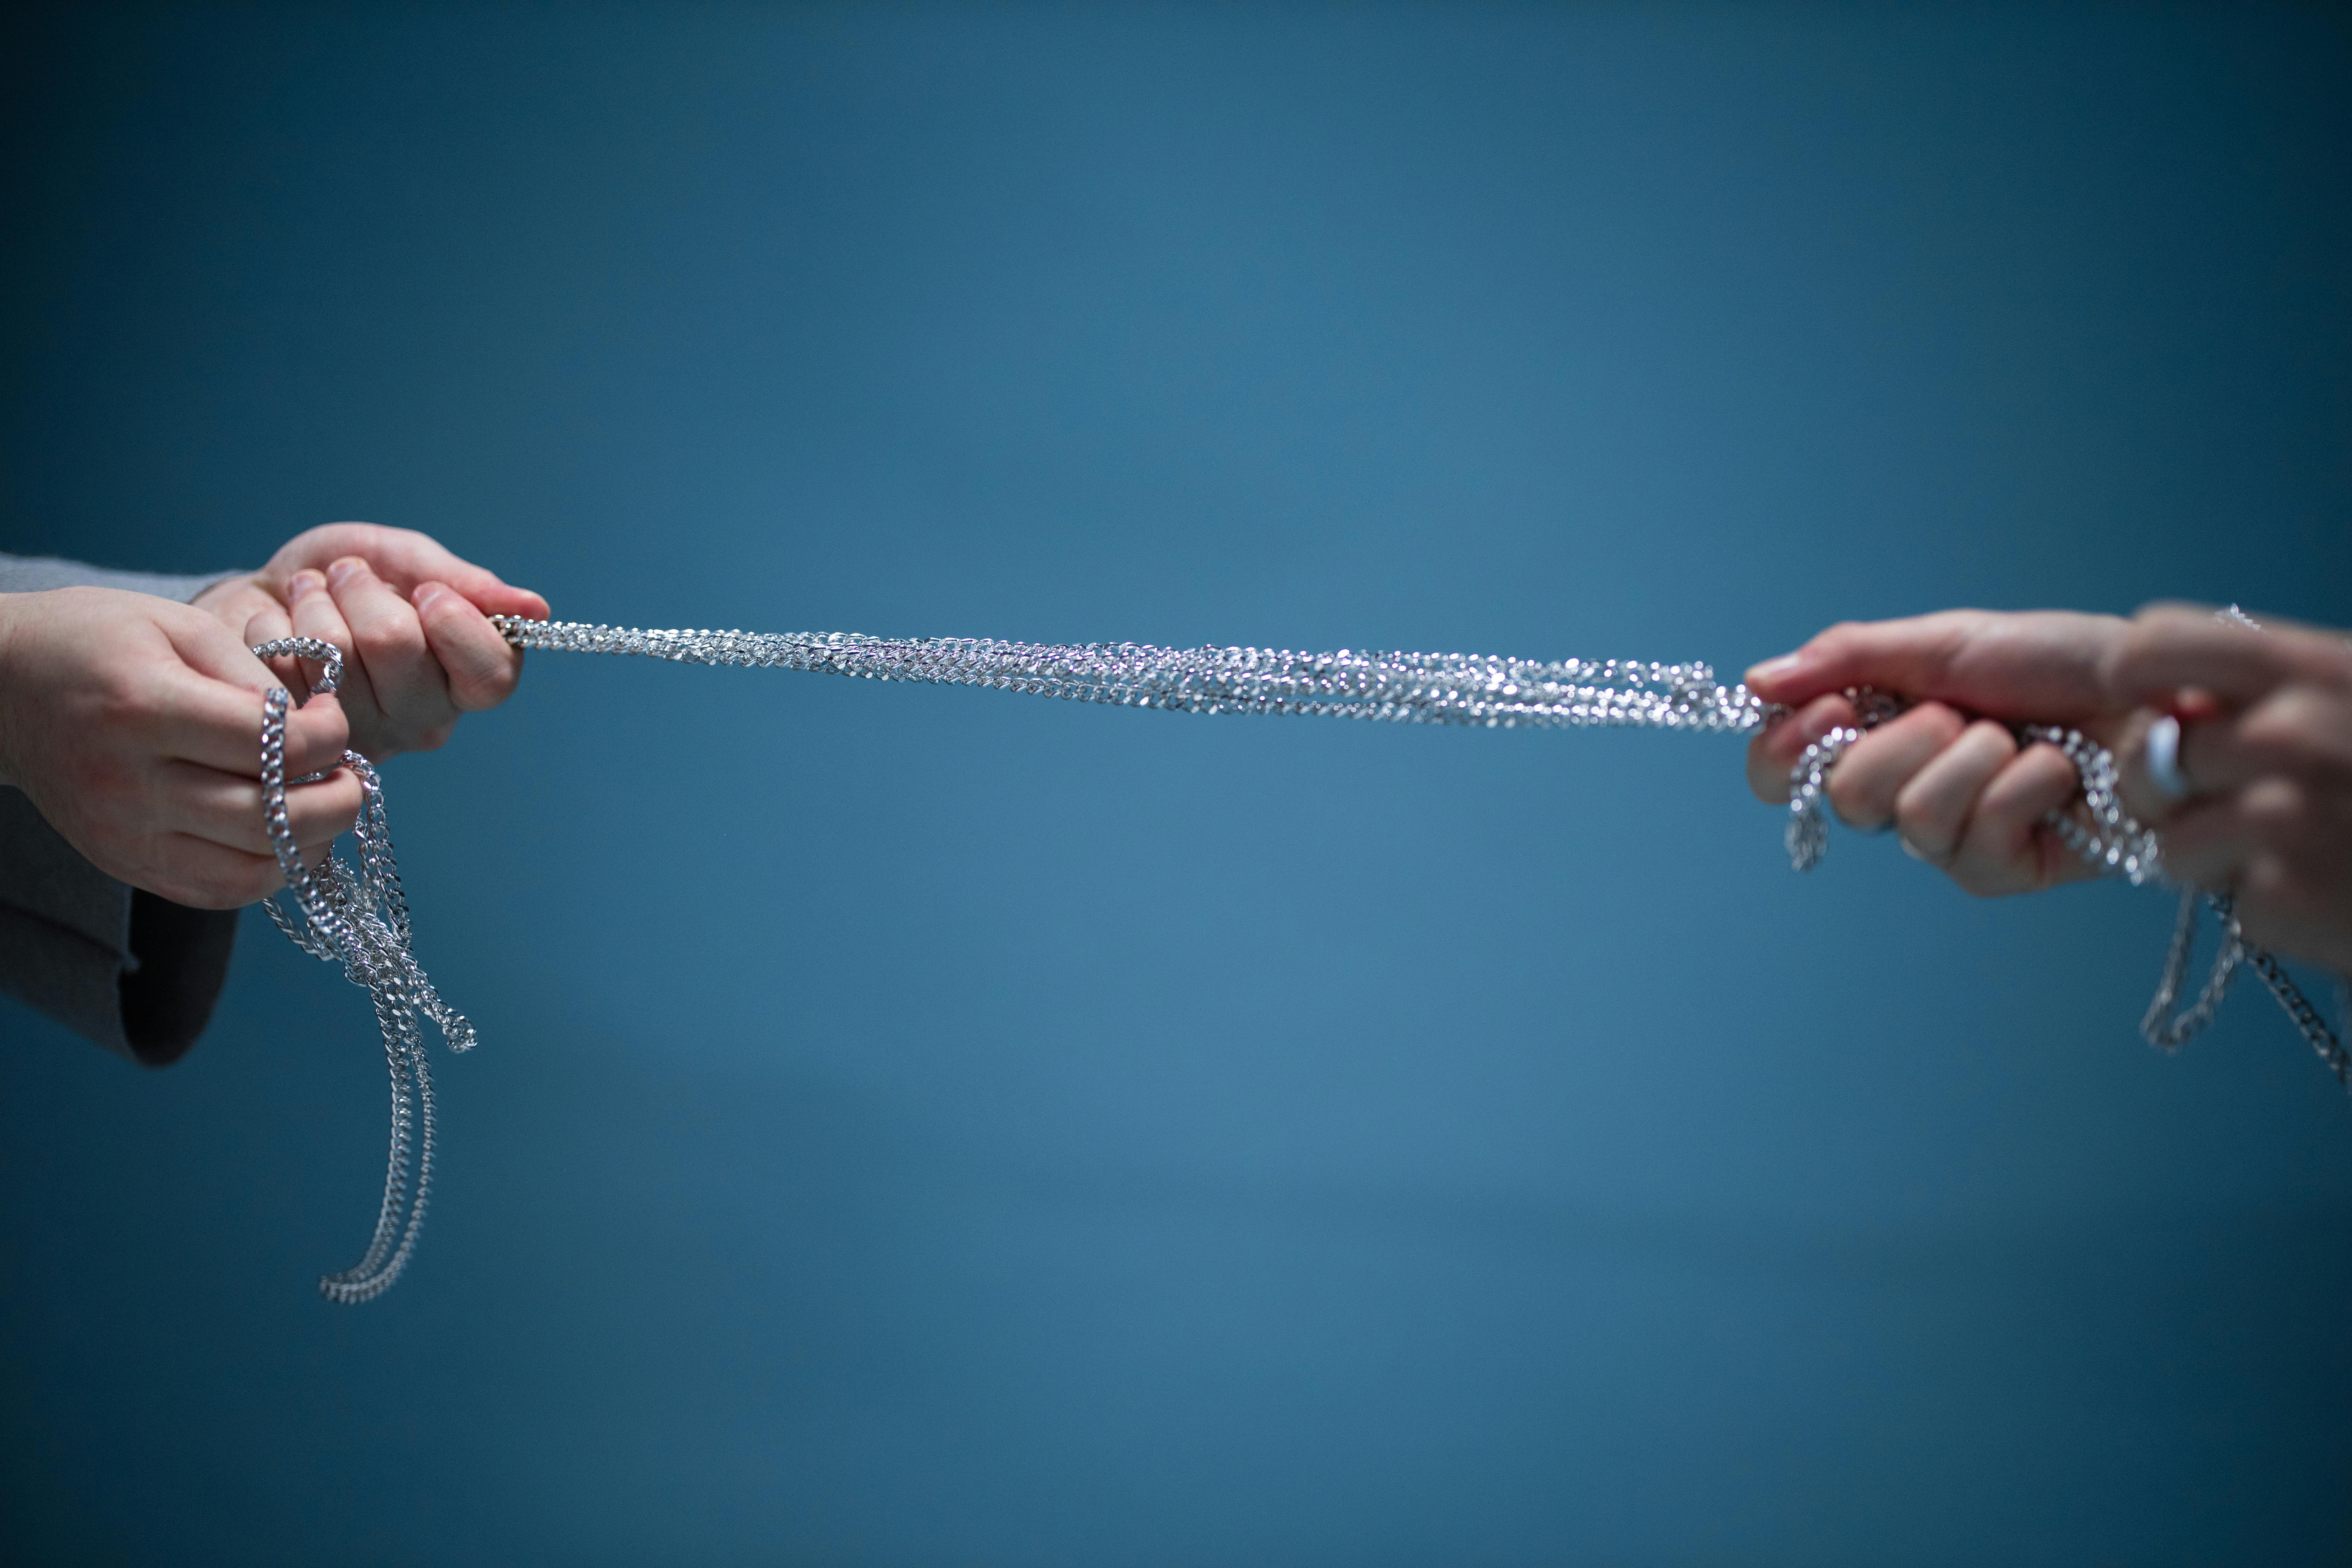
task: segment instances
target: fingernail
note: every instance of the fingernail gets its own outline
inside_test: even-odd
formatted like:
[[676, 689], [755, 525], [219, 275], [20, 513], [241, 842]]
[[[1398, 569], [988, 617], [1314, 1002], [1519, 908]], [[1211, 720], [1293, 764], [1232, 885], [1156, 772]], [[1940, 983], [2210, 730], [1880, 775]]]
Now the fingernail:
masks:
[[1792, 653], [1764, 661], [1750, 668], [1744, 678], [1751, 687], [1760, 681], [1776, 680], [1791, 674], [1799, 668], [1802, 660], [1801, 654]]
[[325, 578], [320, 573], [313, 569], [304, 569], [296, 573], [289, 582], [289, 594], [291, 598], [299, 599], [322, 590], [325, 585]]
[[366, 570], [365, 562], [357, 557], [345, 557], [333, 562], [327, 570], [327, 579], [337, 586], [341, 586], [357, 574]]
[[428, 610], [443, 590], [440, 584], [428, 582], [417, 584], [411, 594], [412, 604], [420, 611]]

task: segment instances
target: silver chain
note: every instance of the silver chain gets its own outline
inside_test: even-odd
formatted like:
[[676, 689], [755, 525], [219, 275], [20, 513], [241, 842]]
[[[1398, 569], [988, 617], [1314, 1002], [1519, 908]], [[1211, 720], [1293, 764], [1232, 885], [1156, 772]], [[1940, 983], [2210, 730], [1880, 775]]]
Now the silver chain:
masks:
[[[477, 1041], [469, 1022], [442, 1001], [414, 957], [409, 913], [396, 868], [379, 777], [365, 757], [347, 750], [341, 759], [363, 787], [363, 807], [352, 832], [359, 850], [356, 866], [331, 855], [315, 875], [303, 858], [288, 820], [284, 750], [289, 691], [277, 687], [265, 693], [260, 774], [267, 827], [293, 908], [272, 897], [264, 906], [278, 927], [301, 950], [325, 962], [341, 962], [348, 978], [372, 994], [386, 1053], [391, 1095], [390, 1143], [383, 1193], [373, 1234], [359, 1264], [320, 1279], [319, 1289], [330, 1300], [349, 1304], [371, 1300], [394, 1283], [413, 1256], [426, 1212], [433, 1172], [436, 1103], [419, 1018], [431, 1018], [452, 1051], [470, 1050]], [[332, 692], [341, 680], [341, 656], [334, 645], [304, 637], [266, 642], [251, 650], [260, 658], [293, 657], [319, 661], [325, 668], [311, 692]], [[320, 772], [289, 782], [300, 784], [328, 776]]]
[[1203, 713], [1297, 714], [1486, 727], [1640, 727], [1738, 732], [1758, 729], [1778, 711], [1738, 685], [1723, 687], [1705, 663], [1666, 664], [1633, 660], [1537, 662], [1496, 657], [1395, 652], [1308, 653], [1244, 647], [1176, 649], [1133, 644], [1041, 645], [959, 638], [887, 639], [852, 634], [772, 634], [698, 630], [646, 630], [493, 616], [492, 624], [519, 649], [645, 656], [683, 663], [812, 670], [864, 679], [978, 687], [1077, 700]]
[[[1475, 655], [1212, 647], [1175, 649], [1134, 644], [1038, 645], [983, 639], [887, 639], [857, 635], [639, 629], [499, 616], [490, 621], [517, 649], [644, 656], [682, 663], [811, 670], [862, 679], [970, 686], [1075, 700], [1198, 713], [1297, 714], [1490, 728], [1634, 727], [1717, 733], [1751, 732], [1789, 714], [1738, 684], [1721, 685], [1707, 664], [1617, 660], [1540, 662]], [[267, 906], [287, 936], [371, 992], [383, 1036], [393, 1092], [391, 1150], [377, 1229], [360, 1265], [320, 1281], [329, 1300], [356, 1303], [388, 1289], [412, 1257], [430, 1192], [434, 1100], [419, 1018], [432, 1018], [453, 1051], [474, 1046], [472, 1026], [442, 1002], [416, 963], [376, 773], [362, 756], [344, 753], [365, 790], [356, 868], [332, 857], [314, 878], [287, 829], [282, 745], [289, 693], [279, 688], [265, 700], [262, 775], [265, 815], [296, 909]], [[2113, 755], [2076, 731], [2021, 726], [2021, 737], [2054, 743], [2075, 763], [2084, 789], [2074, 805], [2046, 819], [2071, 847], [2105, 871], [2140, 884], [2162, 874], [2157, 838], [2122, 808]], [[2195, 927], [2189, 903], [2144, 1033], [2170, 1049], [2208, 1022], [2240, 960], [2257, 969], [2339, 1080], [2347, 1077], [2345, 1051], [2270, 954], [2244, 944], [2224, 900], [2224, 952], [2198, 1003], [2167, 1025], [2161, 1019], [2177, 994]], [[1850, 690], [1859, 721], [1809, 745], [1793, 772], [1786, 842], [1795, 868], [1811, 870], [1827, 851], [1825, 794], [1835, 762], [1864, 733], [1908, 707], [1888, 693]], [[331, 690], [341, 674], [338, 650], [312, 638], [286, 638], [253, 649], [260, 657], [299, 656], [326, 665], [316, 690]]]

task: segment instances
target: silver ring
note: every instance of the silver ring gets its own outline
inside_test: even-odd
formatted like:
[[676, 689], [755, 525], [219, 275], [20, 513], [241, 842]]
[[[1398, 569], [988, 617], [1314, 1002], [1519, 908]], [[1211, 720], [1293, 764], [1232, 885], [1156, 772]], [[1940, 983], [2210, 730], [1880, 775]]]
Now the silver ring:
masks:
[[2148, 779], [2158, 791], [2172, 800], [2183, 800], [2195, 792], [2180, 765], [2179, 750], [2182, 730], [2178, 717], [2164, 714], [2150, 724], [2144, 744], [2144, 760]]

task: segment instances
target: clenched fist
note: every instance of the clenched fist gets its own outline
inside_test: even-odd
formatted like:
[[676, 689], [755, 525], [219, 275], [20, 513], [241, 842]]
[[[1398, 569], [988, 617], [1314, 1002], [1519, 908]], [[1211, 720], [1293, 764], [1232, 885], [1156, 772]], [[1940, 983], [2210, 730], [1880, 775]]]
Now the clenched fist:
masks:
[[[497, 706], [514, 692], [523, 658], [487, 621], [492, 614], [545, 619], [549, 606], [538, 594], [509, 586], [487, 569], [464, 562], [423, 532], [348, 521], [310, 529], [286, 543], [260, 571], [211, 587], [194, 601], [250, 647], [291, 635], [331, 642], [344, 653], [344, 678], [339, 693], [350, 722], [353, 749], [378, 763], [397, 752], [436, 749], [447, 740], [460, 714]], [[300, 691], [289, 660], [287, 683]]]
[[[23, 789], [45, 818], [85, 858], [111, 877], [186, 906], [221, 910], [256, 901], [282, 886], [282, 877], [264, 828], [258, 777], [263, 691], [284, 683], [216, 619], [195, 608], [144, 594], [79, 587], [0, 596], [0, 780]], [[320, 697], [288, 716], [286, 748], [289, 776], [336, 768], [326, 779], [287, 789], [289, 824], [306, 856], [315, 858], [355, 820], [363, 797], [357, 778], [340, 765], [349, 736], [344, 712], [332, 697]]]

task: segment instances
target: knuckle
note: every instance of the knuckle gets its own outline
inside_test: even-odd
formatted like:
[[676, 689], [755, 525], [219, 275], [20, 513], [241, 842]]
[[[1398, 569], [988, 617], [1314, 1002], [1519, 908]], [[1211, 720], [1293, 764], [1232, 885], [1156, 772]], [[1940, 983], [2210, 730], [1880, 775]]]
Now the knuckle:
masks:
[[2237, 737], [2243, 747], [2280, 762], [2299, 762], [2318, 750], [2327, 731], [2324, 703], [2316, 703], [2314, 693], [2302, 687], [2288, 687], [2238, 721]]
[[1864, 819], [1866, 815], [1874, 819], [1876, 815], [1866, 780], [1844, 768], [1832, 770], [1825, 790], [1832, 806], [1842, 817], [1851, 822]]
[[2265, 702], [2242, 719], [2238, 731], [2240, 742], [2259, 752], [2274, 755], [2291, 755], [2305, 750], [2311, 737], [2298, 705], [2282, 701]]
[[1937, 821], [1929, 804], [1918, 791], [1907, 787], [1897, 795], [1894, 806], [1894, 820], [1900, 833], [1923, 848], [1933, 848], [1942, 837], [1942, 825]]
[[424, 645], [424, 634], [415, 616], [395, 604], [364, 609], [350, 616], [352, 634], [362, 658], [378, 662], [388, 656], [404, 657]]
[[1952, 866], [1949, 872], [1952, 880], [1967, 893], [1979, 898], [1991, 898], [2004, 896], [2016, 890], [2010, 877], [2002, 870], [1979, 865], [1966, 859]]
[[504, 668], [488, 672], [450, 681], [452, 695], [462, 707], [475, 710], [499, 706], [509, 699], [519, 686], [519, 673]]
[[2098, 656], [2096, 668], [2102, 685], [2112, 690], [2131, 684], [2157, 640], [2158, 633], [2150, 619], [2151, 610], [2144, 608]]
[[2238, 810], [2259, 839], [2273, 845], [2294, 842], [2302, 837], [2310, 821], [2309, 804], [2302, 789], [2292, 781], [2277, 778], [2263, 780], [2242, 793]]
[[129, 672], [117, 670], [100, 682], [89, 699], [89, 719], [110, 731], [134, 733], [144, 730], [162, 715], [162, 704], [151, 685], [129, 678]]
[[1996, 769], [2005, 768], [2019, 753], [2020, 747], [2016, 738], [2005, 725], [1987, 719], [1963, 723], [1961, 734], [1954, 739], [1965, 739], [1989, 767]]
[[1832, 658], [1841, 657], [1853, 650], [1864, 633], [1864, 623], [1850, 620], [1836, 622], [1816, 635], [1808, 646], [1814, 653]]

